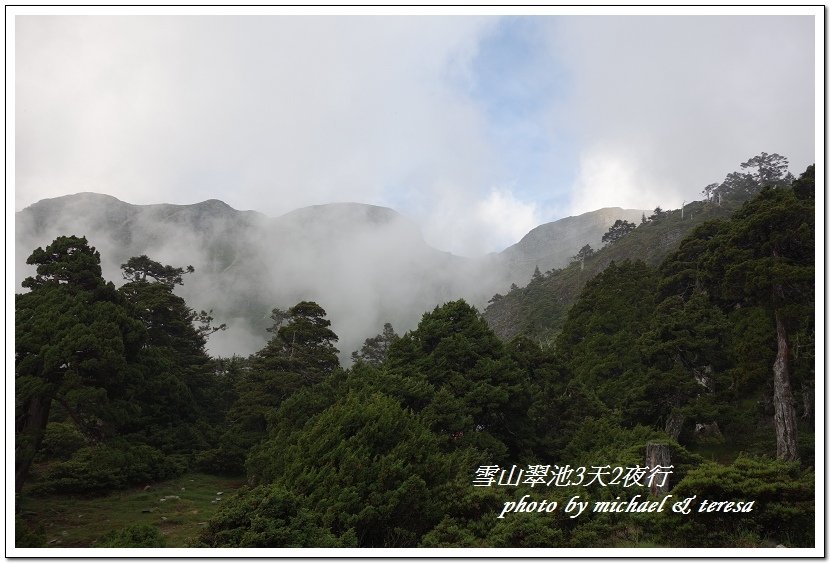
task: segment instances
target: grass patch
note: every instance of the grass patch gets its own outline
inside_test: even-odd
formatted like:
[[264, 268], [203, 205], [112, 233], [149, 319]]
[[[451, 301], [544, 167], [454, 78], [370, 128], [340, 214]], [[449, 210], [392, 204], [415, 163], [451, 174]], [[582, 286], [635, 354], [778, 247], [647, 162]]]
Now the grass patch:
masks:
[[150, 485], [148, 489], [141, 487], [124, 490], [97, 497], [57, 495], [31, 497], [24, 494], [18, 498], [19, 515], [33, 529], [40, 529], [45, 535], [45, 547], [93, 547], [106, 533], [141, 524], [159, 527], [165, 538], [167, 547], [185, 547], [189, 539], [196, 537], [221, 504], [221, 500], [243, 484], [241, 477], [231, 478], [195, 473], [190, 473], [176, 479]]

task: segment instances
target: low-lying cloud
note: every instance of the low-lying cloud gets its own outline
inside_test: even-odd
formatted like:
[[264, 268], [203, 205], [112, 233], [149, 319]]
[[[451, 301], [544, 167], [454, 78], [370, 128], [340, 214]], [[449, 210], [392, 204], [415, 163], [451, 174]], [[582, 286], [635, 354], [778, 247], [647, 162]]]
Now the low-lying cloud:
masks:
[[672, 208], [699, 196], [701, 187], [720, 180], [746, 159], [763, 151], [787, 155], [796, 174], [815, 160], [815, 18], [808, 16], [564, 16], [560, 17], [434, 16], [60, 16], [15, 16], [15, 209], [20, 209], [40, 199], [84, 191], [104, 192], [134, 203], [190, 203], [216, 197], [239, 209], [255, 209], [273, 217], [307, 205], [348, 201], [384, 205], [401, 211], [421, 225], [426, 239], [441, 250], [469, 256], [500, 250], [536, 223], [607, 206]]

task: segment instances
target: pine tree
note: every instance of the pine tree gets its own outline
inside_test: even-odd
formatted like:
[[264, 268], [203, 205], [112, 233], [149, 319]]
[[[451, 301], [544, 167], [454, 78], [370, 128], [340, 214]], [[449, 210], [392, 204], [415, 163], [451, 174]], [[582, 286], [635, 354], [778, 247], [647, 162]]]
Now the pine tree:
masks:
[[791, 381], [790, 333], [814, 311], [814, 213], [812, 201], [797, 198], [791, 189], [765, 189], [734, 215], [728, 226], [714, 240], [703, 261], [708, 283], [715, 297], [727, 306], [758, 306], [768, 311], [773, 321], [770, 331], [775, 335], [777, 354], [772, 367], [777, 448], [778, 459], [797, 460], [797, 429]]
[[184, 299], [174, 293], [174, 286], [183, 284], [183, 275], [194, 271], [193, 267], [179, 268], [163, 265], [144, 255], [132, 258], [122, 265], [124, 278], [128, 280], [119, 290], [145, 325], [148, 341], [138, 360], [142, 376], [130, 385], [134, 406], [139, 407], [140, 413], [128, 421], [123, 430], [140, 434], [154, 446], [166, 451], [190, 452], [206, 445], [206, 438], [196, 429], [199, 421], [218, 423], [224, 418], [211, 360], [205, 349], [208, 334], [224, 329], [225, 325], [211, 326], [212, 318], [205, 312], [198, 313], [187, 305]]
[[360, 350], [352, 353], [352, 360], [355, 362], [363, 362], [371, 365], [378, 366], [386, 359], [389, 348], [399, 337], [394, 330], [390, 323], [385, 323], [382, 333], [372, 338], [367, 338]]
[[274, 334], [265, 347], [251, 357], [245, 370], [238, 378], [236, 384], [236, 400], [228, 411], [227, 418], [229, 429], [222, 437], [219, 451], [211, 455], [223, 457], [229, 471], [240, 471], [244, 466], [244, 460], [249, 449], [265, 437], [269, 418], [285, 400], [301, 389], [317, 384], [339, 367], [338, 352], [333, 343], [339, 338], [329, 327], [331, 323], [325, 316], [325, 310], [315, 302], [303, 301], [287, 310], [274, 309], [271, 316], [275, 323], [267, 330]]
[[140, 322], [131, 317], [125, 304], [112, 283], [106, 283], [101, 274], [99, 253], [83, 237], [61, 236], [44, 249], [38, 247], [26, 261], [37, 266], [36, 275], [23, 281], [23, 286], [31, 290], [15, 297], [15, 454], [16, 490], [21, 491], [35, 453], [40, 446], [53, 401], [60, 403], [81, 431], [93, 439], [102, 439], [108, 431], [108, 402], [121, 393], [128, 360], [136, 356], [146, 336]]

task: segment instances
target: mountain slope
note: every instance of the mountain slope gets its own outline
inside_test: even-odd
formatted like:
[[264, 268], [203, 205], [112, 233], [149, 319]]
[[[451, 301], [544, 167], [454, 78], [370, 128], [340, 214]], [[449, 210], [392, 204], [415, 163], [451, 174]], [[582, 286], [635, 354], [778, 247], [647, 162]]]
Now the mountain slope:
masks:
[[544, 343], [550, 343], [555, 335], [561, 330], [567, 311], [576, 300], [584, 284], [606, 268], [612, 261], [641, 260], [653, 266], [657, 265], [671, 252], [677, 248], [681, 240], [697, 226], [708, 220], [729, 217], [741, 205], [740, 201], [724, 201], [722, 206], [705, 202], [694, 202], [686, 205], [684, 209], [665, 212], [658, 218], [639, 225], [635, 230], [615, 243], [601, 248], [590, 258], [582, 262], [573, 262], [565, 267], [546, 274], [540, 279], [532, 280], [526, 287], [516, 288], [505, 295], [495, 294], [483, 315], [491, 327], [502, 339], [508, 340], [519, 335], [528, 336]]
[[518, 242], [500, 253], [500, 257], [504, 260], [507, 268], [521, 281], [528, 279], [537, 265], [542, 272], [555, 268], [562, 268], [586, 243], [596, 250], [602, 246], [601, 239], [611, 225], [619, 219], [639, 224], [644, 211], [613, 207], [601, 209], [576, 216], [569, 217], [541, 225], [533, 229]]

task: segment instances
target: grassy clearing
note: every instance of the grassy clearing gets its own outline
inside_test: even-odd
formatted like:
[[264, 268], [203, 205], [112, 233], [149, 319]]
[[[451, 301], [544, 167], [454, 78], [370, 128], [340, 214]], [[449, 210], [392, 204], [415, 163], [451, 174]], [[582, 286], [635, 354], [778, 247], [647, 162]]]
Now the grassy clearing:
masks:
[[242, 479], [190, 473], [176, 479], [151, 485], [147, 490], [142, 487], [115, 492], [105, 496], [93, 497], [53, 495], [40, 497], [24, 496], [19, 499], [21, 514], [26, 523], [43, 531], [46, 541], [44, 547], [95, 547], [96, 541], [109, 532], [136, 524], [148, 524], [158, 527], [165, 536], [167, 547], [185, 547], [188, 540], [197, 536], [221, 504], [221, 499], [229, 495], [242, 484]]

